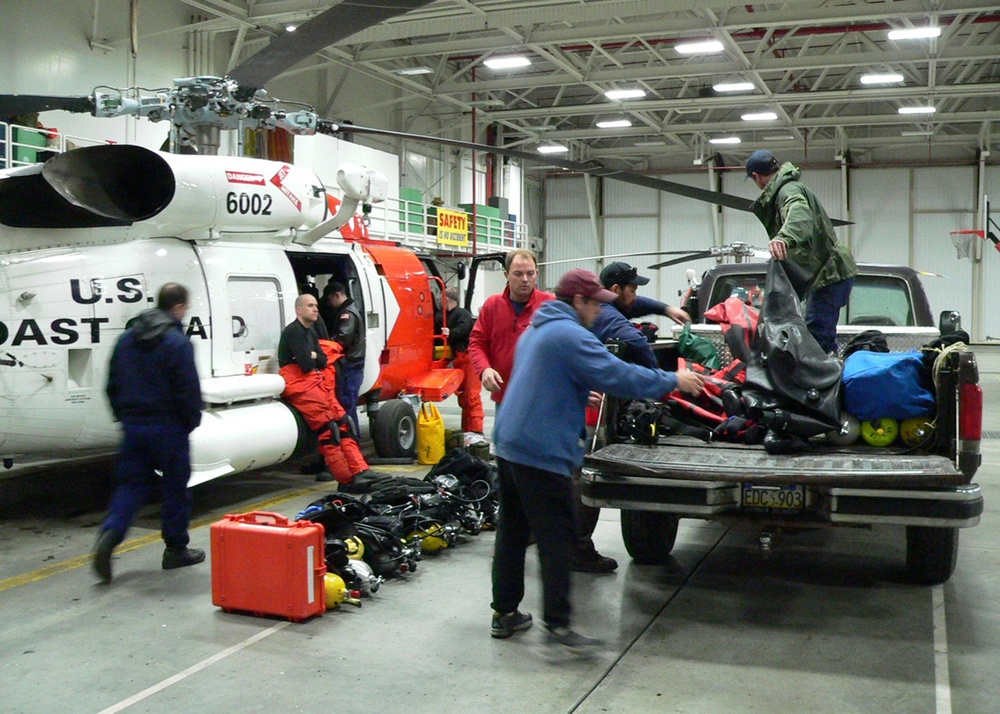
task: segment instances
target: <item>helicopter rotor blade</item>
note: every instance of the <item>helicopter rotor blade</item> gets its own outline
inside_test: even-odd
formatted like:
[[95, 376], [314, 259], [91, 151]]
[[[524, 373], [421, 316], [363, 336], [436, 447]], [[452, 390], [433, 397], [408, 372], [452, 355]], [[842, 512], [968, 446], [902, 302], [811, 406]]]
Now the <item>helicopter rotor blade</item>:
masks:
[[576, 258], [539, 262], [538, 265], [543, 266], [563, 264], [572, 262], [605, 260], [623, 258], [644, 256], [675, 255], [687, 255], [691, 253], [691, 250], [662, 250], [660, 251], [650, 251], [615, 254], [587, 256]]
[[94, 106], [93, 96], [65, 96], [14, 94], [2, 94], [0, 98], [0, 118], [36, 113], [51, 110], [62, 110], [79, 113], [92, 113]]
[[686, 251], [687, 255], [665, 261], [648, 266], [648, 269], [657, 269], [695, 260], [714, 256], [716, 253], [710, 250], [702, 251]]
[[297, 27], [294, 33], [284, 33], [274, 39], [267, 47], [250, 57], [231, 71], [228, 75], [245, 88], [259, 88], [310, 55], [374, 25], [426, 5], [434, 0], [392, 0], [374, 3], [369, 1], [344, 0]]
[[[438, 144], [502, 155], [535, 163], [542, 162], [572, 171], [616, 180], [751, 213], [753, 200], [729, 194], [698, 188], [650, 176], [611, 169], [595, 164], [554, 158], [550, 156], [543, 157], [524, 151], [465, 141], [366, 127], [350, 124], [341, 124], [324, 120], [319, 123], [318, 131], [334, 134], [344, 133], [367, 134], [392, 137], [409, 141]], [[838, 219], [831, 219], [835, 226], [848, 225], [852, 223]]]

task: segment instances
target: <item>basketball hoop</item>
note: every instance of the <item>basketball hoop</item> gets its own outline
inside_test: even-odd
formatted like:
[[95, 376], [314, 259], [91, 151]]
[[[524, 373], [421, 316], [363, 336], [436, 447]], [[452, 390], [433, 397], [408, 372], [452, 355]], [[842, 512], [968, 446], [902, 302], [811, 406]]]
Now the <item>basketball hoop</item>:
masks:
[[973, 257], [972, 248], [975, 236], [983, 240], [986, 233], [982, 230], [955, 230], [950, 232], [951, 238], [959, 259]]

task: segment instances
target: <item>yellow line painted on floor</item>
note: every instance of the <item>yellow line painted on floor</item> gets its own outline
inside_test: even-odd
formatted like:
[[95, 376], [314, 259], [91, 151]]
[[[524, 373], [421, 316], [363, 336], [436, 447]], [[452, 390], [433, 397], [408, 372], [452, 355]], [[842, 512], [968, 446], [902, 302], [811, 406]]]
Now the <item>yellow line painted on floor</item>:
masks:
[[[55, 575], [89, 564], [92, 560], [92, 554], [88, 553], [65, 561], [47, 566], [19, 575], [0, 580], [0, 592], [16, 587], [36, 582]], [[266, 510], [301, 496], [322, 491], [330, 491], [329, 484], [301, 489], [279, 497], [269, 499], [246, 507], [245, 512]], [[114, 551], [119, 554], [131, 551], [159, 541], [161, 536], [158, 532], [126, 541]], [[190, 523], [190, 530], [203, 527], [216, 521], [219, 517], [207, 517]]]

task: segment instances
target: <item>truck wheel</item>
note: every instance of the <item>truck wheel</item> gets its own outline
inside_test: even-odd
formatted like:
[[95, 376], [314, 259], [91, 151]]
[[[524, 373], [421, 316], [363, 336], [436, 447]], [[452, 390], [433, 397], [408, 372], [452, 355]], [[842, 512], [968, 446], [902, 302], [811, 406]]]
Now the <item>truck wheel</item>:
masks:
[[372, 419], [371, 432], [376, 453], [382, 458], [413, 457], [416, 453], [416, 416], [411, 406], [405, 400], [393, 399], [383, 403]]
[[907, 546], [906, 565], [908, 573], [913, 581], [920, 584], [931, 585], [943, 583], [948, 580], [953, 573], [957, 560], [957, 552], [959, 540], [959, 529], [916, 526], [907, 526], [906, 531], [906, 542]]
[[636, 563], [642, 565], [665, 565], [675, 543], [679, 521], [677, 516], [669, 513], [652, 511], [621, 510], [621, 530], [626, 550]]

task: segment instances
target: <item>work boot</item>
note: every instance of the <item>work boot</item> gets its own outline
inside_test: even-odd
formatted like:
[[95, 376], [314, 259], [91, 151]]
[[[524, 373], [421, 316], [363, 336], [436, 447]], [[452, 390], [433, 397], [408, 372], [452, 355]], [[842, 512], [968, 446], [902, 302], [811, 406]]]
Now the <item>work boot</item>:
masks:
[[579, 548], [574, 554], [572, 564], [572, 570], [577, 572], [594, 573], [609, 573], [614, 571], [618, 566], [617, 561], [613, 558], [602, 556], [591, 544], [589, 548]]
[[110, 530], [106, 530], [100, 533], [94, 548], [94, 557], [92, 565], [93, 570], [103, 584], [109, 584], [112, 579], [111, 557], [114, 549], [119, 543], [120, 539]]
[[329, 470], [324, 468], [323, 470], [316, 475], [315, 480], [318, 482], [331, 482], [335, 480], [335, 478]]
[[184, 547], [178, 548], [167, 547], [164, 551], [162, 562], [162, 569], [173, 569], [188, 566], [204, 562], [206, 555], [204, 550]]

